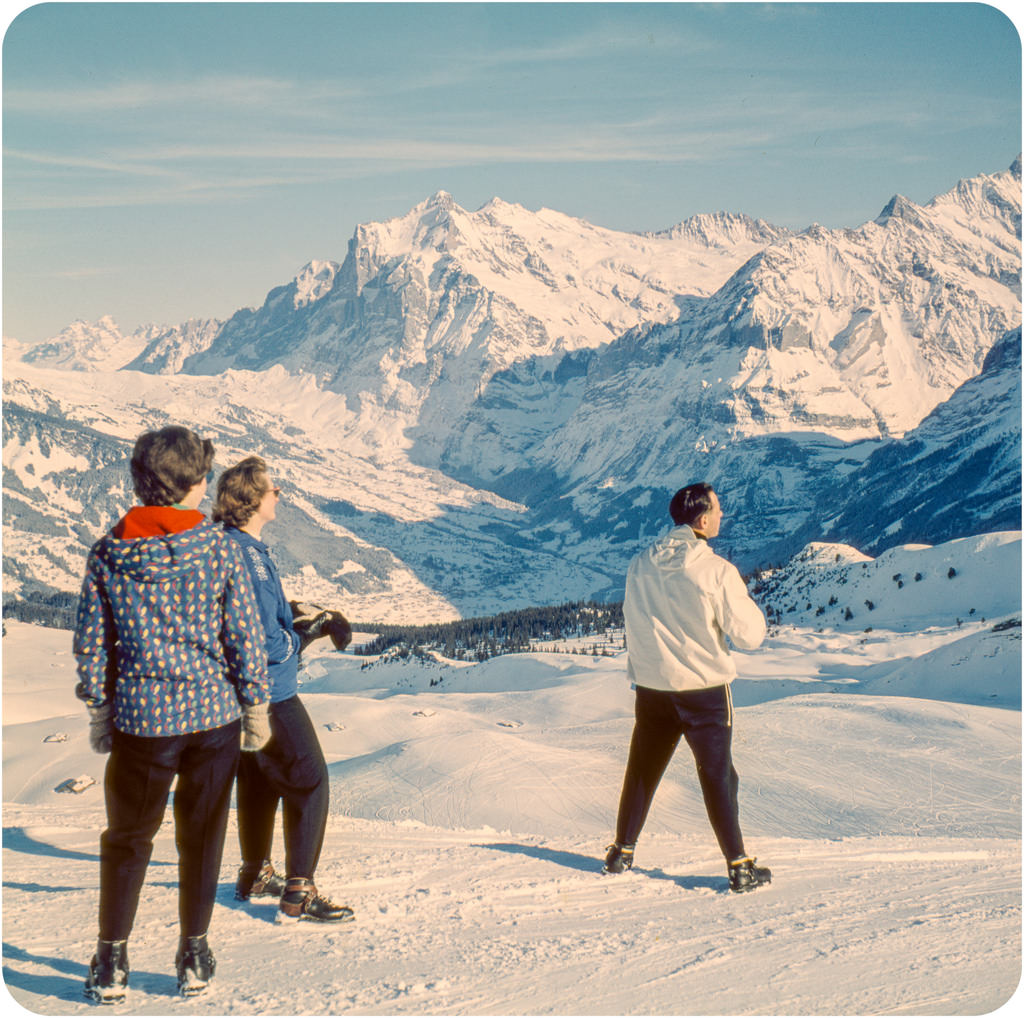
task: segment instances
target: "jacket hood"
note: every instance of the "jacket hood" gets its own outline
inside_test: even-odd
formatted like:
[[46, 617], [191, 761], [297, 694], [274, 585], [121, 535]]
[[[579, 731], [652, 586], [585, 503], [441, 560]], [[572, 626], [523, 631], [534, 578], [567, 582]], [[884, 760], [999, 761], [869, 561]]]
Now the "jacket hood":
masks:
[[126, 575], [139, 582], [161, 583], [179, 578], [194, 569], [210, 552], [216, 543], [222, 539], [220, 528], [204, 517], [198, 523], [181, 532], [130, 539], [119, 539], [110, 534], [102, 541], [98, 550], [106, 564], [115, 572]]
[[675, 527], [665, 535], [654, 542], [650, 549], [651, 556], [655, 561], [667, 565], [676, 560], [681, 566], [695, 557], [711, 551], [706, 539], [698, 536], [689, 525], [684, 524]]

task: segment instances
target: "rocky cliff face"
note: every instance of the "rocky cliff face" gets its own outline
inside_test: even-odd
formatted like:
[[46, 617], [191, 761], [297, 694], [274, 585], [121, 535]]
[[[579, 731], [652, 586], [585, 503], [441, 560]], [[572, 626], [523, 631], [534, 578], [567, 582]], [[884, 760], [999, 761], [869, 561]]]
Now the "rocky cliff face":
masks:
[[839, 508], [820, 495], [815, 516], [821, 520], [820, 532], [832, 540], [843, 541], [873, 554], [899, 543], [933, 543], [988, 531], [1021, 529], [1021, 331], [1019, 327], [1007, 335], [989, 351], [980, 374], [963, 385], [900, 440], [884, 444], [848, 477], [848, 488], [855, 495]]

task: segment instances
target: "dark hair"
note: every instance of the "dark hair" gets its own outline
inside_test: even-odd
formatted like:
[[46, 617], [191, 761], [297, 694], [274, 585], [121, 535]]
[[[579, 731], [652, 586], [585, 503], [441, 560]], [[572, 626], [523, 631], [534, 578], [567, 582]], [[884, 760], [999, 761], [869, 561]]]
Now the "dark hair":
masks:
[[704, 482], [699, 482], [687, 486], [677, 491], [670, 502], [669, 511], [672, 518], [676, 525], [686, 524], [691, 525], [706, 513], [712, 510], [713, 506], [711, 496], [713, 489], [711, 484]]
[[218, 479], [217, 493], [212, 515], [213, 520], [241, 528], [251, 519], [258, 509], [261, 501], [268, 489], [266, 479], [266, 462], [258, 456], [250, 456], [224, 471]]
[[189, 429], [181, 426], [169, 426], [159, 430], [145, 433], [136, 440], [131, 461], [131, 471], [135, 493], [143, 505], [166, 506], [180, 502], [192, 488], [206, 477], [213, 463], [214, 447], [210, 439], [201, 439]]

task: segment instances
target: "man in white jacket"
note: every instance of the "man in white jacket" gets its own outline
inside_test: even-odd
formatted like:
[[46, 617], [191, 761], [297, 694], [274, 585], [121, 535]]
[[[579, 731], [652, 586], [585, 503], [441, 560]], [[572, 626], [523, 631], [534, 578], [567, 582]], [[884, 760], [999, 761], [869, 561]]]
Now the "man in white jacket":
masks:
[[726, 638], [739, 649], [757, 649], [766, 635], [765, 617], [749, 595], [737, 568], [711, 550], [707, 542], [718, 535], [723, 514], [717, 496], [710, 484], [697, 483], [677, 491], [669, 506], [675, 527], [634, 559], [627, 574], [624, 608], [629, 677], [636, 689], [635, 723], [618, 812], [615, 843], [609, 847], [604, 872], [620, 873], [632, 866], [635, 843], [644, 824], [656, 790], [681, 736], [693, 753], [709, 819], [727, 863], [731, 890], [741, 893], [771, 881], [771, 872], [746, 854], [738, 818], [738, 780], [731, 754], [733, 712], [730, 685], [737, 672]]

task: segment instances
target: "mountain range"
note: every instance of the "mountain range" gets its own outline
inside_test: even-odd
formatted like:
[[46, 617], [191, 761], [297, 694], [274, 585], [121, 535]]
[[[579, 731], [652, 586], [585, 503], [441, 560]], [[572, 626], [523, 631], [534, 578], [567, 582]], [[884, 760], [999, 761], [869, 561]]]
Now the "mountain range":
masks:
[[226, 321], [198, 320], [122, 334], [112, 319], [75, 324], [34, 349], [5, 349], [4, 474], [5, 587], [22, 598], [76, 587], [86, 546], [130, 503], [124, 453], [137, 432], [165, 421], [185, 421], [215, 439], [219, 464], [259, 451], [292, 494], [272, 543], [296, 595], [344, 602], [357, 617], [410, 622], [583, 598], [618, 597], [629, 556], [668, 524], [666, 502], [676, 487], [699, 478], [714, 482], [727, 513], [719, 547], [746, 570], [784, 561], [811, 540], [841, 541], [873, 554], [903, 542], [929, 543], [1020, 525], [1020, 254], [1021, 162], [1006, 170], [965, 180], [923, 206], [896, 195], [875, 219], [856, 228], [789, 230], [734, 213], [702, 214], [660, 233], [610, 231], [545, 208], [535, 212], [495, 199], [471, 213], [441, 191], [397, 219], [358, 226], [342, 261], [314, 260], [256, 308], [241, 309]]

